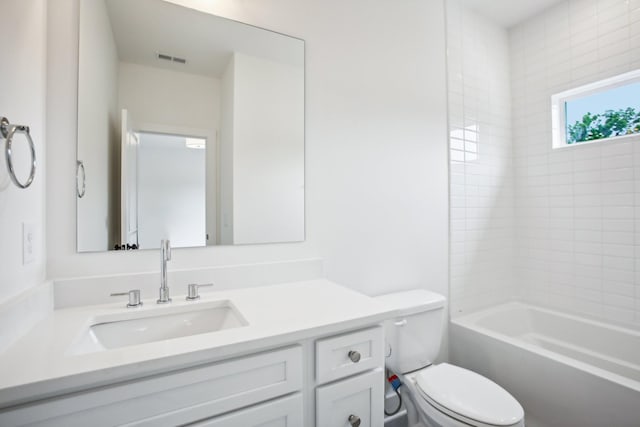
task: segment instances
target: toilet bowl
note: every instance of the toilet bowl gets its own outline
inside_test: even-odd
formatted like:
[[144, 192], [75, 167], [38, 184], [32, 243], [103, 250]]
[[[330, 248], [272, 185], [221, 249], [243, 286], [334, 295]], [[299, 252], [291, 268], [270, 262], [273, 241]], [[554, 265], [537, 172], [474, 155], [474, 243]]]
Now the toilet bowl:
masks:
[[469, 370], [448, 363], [434, 364], [433, 362], [439, 351], [443, 328], [445, 297], [422, 289], [379, 296], [379, 300], [390, 308], [395, 309], [398, 314], [396, 318], [385, 322], [386, 360], [387, 367], [398, 376], [404, 385], [403, 396], [408, 396], [415, 407], [422, 423], [429, 427], [509, 427], [524, 426], [524, 412], [519, 402], [504, 389], [489, 379]]
[[506, 390], [484, 377], [471, 371], [445, 363], [434, 365], [400, 377], [410, 395], [413, 403], [428, 426], [456, 427], [493, 427], [498, 426], [509, 427], [524, 426], [524, 413], [520, 404]]

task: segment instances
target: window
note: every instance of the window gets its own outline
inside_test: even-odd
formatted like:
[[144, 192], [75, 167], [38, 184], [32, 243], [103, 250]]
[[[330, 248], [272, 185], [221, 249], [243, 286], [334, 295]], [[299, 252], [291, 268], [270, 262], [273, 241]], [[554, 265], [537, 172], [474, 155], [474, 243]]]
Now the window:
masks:
[[640, 134], [640, 70], [638, 70], [566, 91], [552, 96], [552, 117], [553, 147], [558, 148], [570, 145]]

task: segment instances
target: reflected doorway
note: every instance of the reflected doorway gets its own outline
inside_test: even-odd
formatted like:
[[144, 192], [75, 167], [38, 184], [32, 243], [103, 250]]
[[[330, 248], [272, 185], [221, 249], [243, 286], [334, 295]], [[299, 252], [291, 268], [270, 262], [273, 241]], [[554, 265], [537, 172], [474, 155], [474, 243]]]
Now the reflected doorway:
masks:
[[139, 143], [137, 158], [137, 192], [138, 244], [141, 249], [157, 247], [161, 239], [170, 239], [173, 247], [186, 247], [203, 246], [207, 244], [206, 219], [206, 139], [199, 137], [143, 132], [138, 132]]

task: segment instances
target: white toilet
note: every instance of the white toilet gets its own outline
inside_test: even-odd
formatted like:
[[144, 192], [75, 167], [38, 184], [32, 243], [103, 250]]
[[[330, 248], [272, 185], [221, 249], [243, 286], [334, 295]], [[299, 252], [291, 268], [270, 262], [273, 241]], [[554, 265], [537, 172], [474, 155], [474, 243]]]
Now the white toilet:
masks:
[[377, 297], [381, 302], [399, 312], [398, 317], [385, 323], [386, 352], [386, 366], [399, 377], [403, 384], [403, 398], [409, 395], [419, 414], [420, 421], [428, 426], [457, 427], [467, 427], [524, 426], [524, 411], [518, 401], [500, 386], [488, 379], [474, 372], [446, 363], [436, 365], [432, 363], [439, 352], [443, 329], [445, 297], [422, 289], [384, 295]]

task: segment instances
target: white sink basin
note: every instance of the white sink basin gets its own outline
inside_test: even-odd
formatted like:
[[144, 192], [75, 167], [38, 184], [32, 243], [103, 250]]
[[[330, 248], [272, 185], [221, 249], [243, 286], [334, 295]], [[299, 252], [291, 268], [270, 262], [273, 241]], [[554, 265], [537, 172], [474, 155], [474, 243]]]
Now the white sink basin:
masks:
[[214, 332], [232, 328], [246, 326], [247, 322], [230, 302], [225, 300], [211, 303], [188, 305], [173, 307], [158, 307], [151, 310], [138, 312], [134, 309], [116, 316], [108, 316], [96, 317], [92, 323], [82, 336], [71, 348], [72, 354], [77, 354], [108, 349], [112, 349], [189, 336]]

